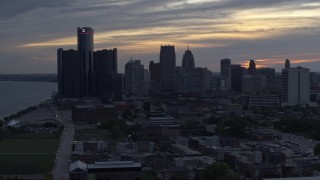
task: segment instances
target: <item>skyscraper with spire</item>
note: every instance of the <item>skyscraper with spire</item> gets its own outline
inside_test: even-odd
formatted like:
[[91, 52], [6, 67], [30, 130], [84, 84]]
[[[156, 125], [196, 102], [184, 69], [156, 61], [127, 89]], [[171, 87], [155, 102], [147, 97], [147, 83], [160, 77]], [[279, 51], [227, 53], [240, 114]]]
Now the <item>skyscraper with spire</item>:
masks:
[[194, 94], [199, 91], [198, 86], [197, 88], [196, 78], [194, 57], [192, 53], [189, 49], [189, 45], [188, 44], [188, 48], [185, 52], [182, 59], [182, 73], [181, 75], [182, 79], [181, 90], [184, 95], [190, 95]]
[[188, 44], [188, 48], [185, 52], [183, 56], [182, 63], [182, 72], [187, 72], [194, 69], [195, 67], [194, 57], [192, 53], [189, 49], [189, 45]]

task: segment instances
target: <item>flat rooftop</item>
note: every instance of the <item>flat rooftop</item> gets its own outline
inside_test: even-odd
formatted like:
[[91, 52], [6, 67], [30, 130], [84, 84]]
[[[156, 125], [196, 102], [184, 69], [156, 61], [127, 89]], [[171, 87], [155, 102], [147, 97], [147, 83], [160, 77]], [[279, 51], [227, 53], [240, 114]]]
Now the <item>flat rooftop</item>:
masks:
[[105, 169], [122, 168], [141, 168], [141, 164], [140, 163], [136, 163], [132, 161], [114, 161], [110, 162], [96, 162], [93, 164], [88, 164], [88, 169]]

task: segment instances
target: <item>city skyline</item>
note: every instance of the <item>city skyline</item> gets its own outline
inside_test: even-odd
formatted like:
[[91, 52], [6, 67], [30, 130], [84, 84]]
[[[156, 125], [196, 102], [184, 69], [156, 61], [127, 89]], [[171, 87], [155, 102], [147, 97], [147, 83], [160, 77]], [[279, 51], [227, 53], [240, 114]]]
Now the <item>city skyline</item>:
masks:
[[88, 26], [95, 29], [95, 50], [118, 48], [118, 71], [123, 73], [125, 64], [131, 58], [140, 59], [142, 64], [147, 68], [149, 61], [159, 62], [159, 49], [161, 45], [175, 45], [177, 66], [181, 66], [183, 54], [189, 44], [197, 67], [206, 67], [213, 72], [219, 72], [221, 59], [225, 58], [225, 47], [227, 50], [227, 56], [235, 64], [247, 65], [250, 59], [254, 59], [258, 67], [263, 66], [275, 67], [278, 73], [284, 67], [283, 63], [286, 58], [290, 59], [293, 67], [298, 65], [308, 68], [312, 71], [320, 72], [320, 54], [318, 50], [320, 43], [318, 39], [319, 32], [320, 4], [314, 0], [307, 0], [302, 2], [297, 0], [274, 0], [266, 2], [254, 0], [243, 2], [232, 0], [223, 1], [219, 0], [180, 0], [168, 1], [132, 0], [113, 0], [108, 2], [97, 0], [88, 2], [80, 0], [70, 2], [61, 0], [50, 2], [36, 0], [16, 3], [15, 1], [4, 2], [0, 12], [0, 22], [3, 26], [2, 30], [3, 34], [2, 44], [6, 45], [0, 51], [0, 73], [56, 73], [56, 49], [63, 47], [67, 49], [75, 49], [77, 42], [74, 31], [75, 27]]

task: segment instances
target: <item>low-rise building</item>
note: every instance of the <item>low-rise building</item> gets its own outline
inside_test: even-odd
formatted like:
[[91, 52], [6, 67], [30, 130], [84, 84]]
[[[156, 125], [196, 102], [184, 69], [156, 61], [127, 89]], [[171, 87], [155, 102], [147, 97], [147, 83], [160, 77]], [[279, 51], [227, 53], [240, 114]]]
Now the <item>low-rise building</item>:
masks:
[[276, 95], [252, 95], [250, 96], [243, 96], [243, 105], [247, 106], [249, 109], [254, 108], [276, 108], [281, 106], [280, 99], [280, 97]]
[[139, 163], [135, 163], [132, 161], [122, 161], [100, 162], [96, 162], [92, 164], [87, 164], [80, 161], [77, 161], [69, 165], [69, 175], [70, 179], [82, 180], [93, 179], [102, 179], [117, 180], [121, 179], [132, 180], [140, 180], [142, 177], [142, 171], [141, 164]]
[[91, 124], [109, 120], [112, 119], [116, 119], [118, 118], [118, 114], [114, 107], [115, 106], [107, 105], [101, 105], [97, 106], [91, 105], [79, 105], [72, 108], [72, 120], [77, 123], [87, 123]]
[[161, 125], [165, 126], [166, 125], [170, 126], [172, 125], [176, 125], [176, 121], [175, 118], [171, 117], [150, 117], [149, 120], [149, 124], [152, 125]]

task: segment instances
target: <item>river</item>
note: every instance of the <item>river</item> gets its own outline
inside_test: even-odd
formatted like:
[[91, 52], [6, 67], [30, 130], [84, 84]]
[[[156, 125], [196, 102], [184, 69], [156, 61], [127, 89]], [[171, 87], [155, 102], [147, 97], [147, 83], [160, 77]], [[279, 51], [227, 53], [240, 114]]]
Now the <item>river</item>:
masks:
[[14, 81], [0, 81], [0, 119], [3, 119], [3, 117], [10, 115], [28, 107], [34, 105], [36, 105], [45, 100], [51, 98], [52, 92], [57, 92], [57, 83], [43, 82], [36, 82]]

